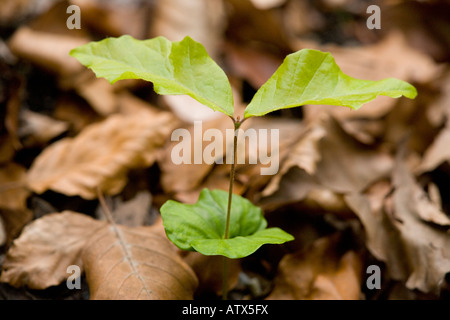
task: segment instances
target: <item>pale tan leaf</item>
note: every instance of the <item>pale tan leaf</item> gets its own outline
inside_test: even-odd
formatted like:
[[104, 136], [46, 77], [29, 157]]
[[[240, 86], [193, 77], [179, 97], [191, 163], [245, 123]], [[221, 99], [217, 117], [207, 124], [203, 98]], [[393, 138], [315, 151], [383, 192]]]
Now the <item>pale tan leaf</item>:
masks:
[[114, 225], [107, 225], [93, 236], [83, 251], [83, 260], [92, 300], [127, 300], [192, 299], [194, 291], [198, 285], [198, 281], [194, 273], [173, 249], [168, 239], [159, 235], [150, 227], [133, 228]]
[[25, 227], [20, 237], [15, 240], [12, 246], [7, 252], [0, 280], [8, 283], [15, 287], [24, 286], [34, 289], [44, 289], [58, 284], [69, 276], [66, 269], [70, 265], [77, 265], [82, 269], [81, 251], [89, 237], [98, 231], [105, 223], [93, 219], [86, 215], [69, 211], [50, 214], [34, 221]]
[[304, 251], [285, 255], [280, 262], [279, 267], [278, 274], [275, 279], [274, 289], [267, 299], [272, 300], [286, 299], [317, 300], [358, 300], [360, 297], [360, 293], [362, 262], [359, 256], [353, 251], [348, 251], [342, 255], [338, 254], [338, 246], [339, 238], [335, 236], [317, 239], [313, 244]]
[[50, 71], [57, 73], [62, 76], [72, 75], [83, 70], [83, 66], [75, 59], [70, 58], [69, 51], [78, 46], [85, 44], [89, 40], [66, 36], [31, 30], [29, 27], [21, 27], [12, 37], [9, 43], [12, 52], [19, 57], [30, 61]]
[[165, 95], [160, 97], [169, 107], [178, 118], [188, 123], [194, 123], [194, 121], [209, 121], [220, 118], [224, 115], [222, 113], [213, 111], [213, 110], [187, 95]]
[[265, 10], [280, 6], [286, 2], [286, 0], [251, 0], [252, 4], [258, 9], [263, 10]]
[[93, 124], [87, 127], [75, 138], [65, 138], [49, 146], [37, 157], [28, 173], [27, 181], [29, 188], [36, 192], [41, 193], [49, 189], [68, 195], [78, 195], [87, 199], [92, 199], [96, 197], [96, 188], [100, 187], [103, 193], [111, 195], [120, 192], [126, 183], [126, 175], [129, 169], [133, 168], [150, 166], [156, 159], [158, 150], [165, 142], [172, 128], [171, 124], [173, 117], [167, 113], [162, 113], [156, 116], [152, 113], [142, 112], [137, 114], [127, 115], [114, 115], [99, 123]]

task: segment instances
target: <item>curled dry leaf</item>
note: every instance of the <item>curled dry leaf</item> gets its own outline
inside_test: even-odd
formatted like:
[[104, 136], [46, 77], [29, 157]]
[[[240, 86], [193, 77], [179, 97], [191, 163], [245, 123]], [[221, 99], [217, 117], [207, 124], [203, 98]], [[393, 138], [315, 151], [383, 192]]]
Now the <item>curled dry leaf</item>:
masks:
[[338, 237], [334, 236], [324, 238], [317, 239], [306, 251], [301, 251], [297, 253], [285, 255], [280, 262], [278, 274], [275, 279], [275, 284], [274, 289], [267, 299], [272, 300], [286, 299], [305, 300], [358, 300], [360, 297], [360, 292], [362, 263], [360, 257], [353, 251], [348, 251], [342, 256], [338, 254]]
[[167, 137], [171, 131], [173, 117], [167, 113], [154, 114], [146, 112], [141, 112], [130, 115], [114, 115], [99, 123], [93, 124], [87, 127], [75, 138], [65, 138], [49, 146], [37, 157], [28, 173], [27, 182], [29, 188], [37, 193], [41, 193], [49, 189], [71, 196], [78, 195], [86, 199], [92, 199], [96, 197], [96, 188], [99, 187], [103, 193], [111, 195], [120, 192], [126, 183], [127, 171], [132, 168], [145, 167], [153, 164], [156, 159], [158, 150], [165, 142]]
[[194, 273], [173, 249], [172, 245], [167, 239], [159, 235], [150, 227], [133, 228], [114, 225], [107, 225], [90, 239], [82, 254], [86, 275], [90, 290], [91, 299], [98, 300], [157, 300], [192, 299], [194, 291], [197, 287], [198, 281]]
[[435, 225], [447, 224], [448, 218], [428, 199], [404, 164], [398, 162], [393, 174], [395, 190], [393, 194], [388, 193], [393, 187], [386, 183], [379, 183], [370, 188], [365, 194], [352, 194], [345, 197], [348, 204], [359, 217], [366, 231], [367, 237], [366, 242], [369, 249], [376, 258], [386, 263], [391, 277], [396, 280], [405, 281], [408, 289], [418, 289], [424, 292], [437, 292], [445, 274], [450, 271], [450, 238], [446, 229]]
[[68, 277], [67, 269], [68, 265], [78, 265], [82, 269], [81, 251], [89, 237], [98, 231], [105, 223], [93, 219], [86, 215], [69, 211], [59, 213], [49, 214], [27, 225], [18, 239], [14, 241], [12, 246], [7, 252], [0, 280], [16, 287], [27, 286], [32, 289], [44, 289], [58, 284]]
[[361, 191], [375, 181], [389, 175], [393, 164], [391, 157], [386, 153], [361, 143], [345, 131], [337, 120], [325, 114], [309, 127], [295, 145], [283, 163], [279, 172], [270, 182], [262, 193], [265, 198], [261, 200], [264, 205], [288, 203], [302, 200], [308, 197], [311, 192], [316, 196], [315, 190], [329, 191], [331, 197], [333, 193], [342, 194]]

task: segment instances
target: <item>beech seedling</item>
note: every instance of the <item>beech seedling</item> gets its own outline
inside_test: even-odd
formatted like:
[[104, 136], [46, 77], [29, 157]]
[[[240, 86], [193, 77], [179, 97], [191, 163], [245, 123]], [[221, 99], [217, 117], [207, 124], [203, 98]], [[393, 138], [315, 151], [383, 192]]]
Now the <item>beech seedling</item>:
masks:
[[[165, 230], [168, 237], [175, 245], [184, 250], [196, 251], [206, 255], [221, 255], [228, 258], [242, 258], [251, 254], [264, 244], [281, 244], [294, 239], [291, 235], [278, 228], [267, 228], [267, 223], [260, 208], [254, 205], [248, 200], [232, 193], [235, 170], [237, 147], [237, 134], [243, 121], [251, 117], [265, 115], [276, 110], [308, 105], [324, 104], [349, 107], [355, 110], [380, 95], [396, 98], [403, 96], [412, 99], [417, 95], [416, 89], [406, 82], [392, 78], [376, 81], [356, 79], [345, 74], [339, 68], [331, 54], [311, 49], [304, 49], [288, 55], [278, 69], [257, 92], [246, 108], [243, 119], [234, 118], [234, 107], [231, 86], [225, 73], [210, 57], [203, 46], [189, 37], [185, 37], [182, 41], [172, 42], [163, 37], [158, 37], [146, 40], [138, 40], [127, 35], [116, 38], [109, 38], [75, 48], [69, 53], [84, 65], [92, 69], [98, 77], [103, 77], [112, 83], [122, 79], [141, 79], [152, 82], [156, 93], [164, 95], [188, 95], [213, 110], [226, 114], [233, 122], [235, 131], [233, 147], [234, 161], [231, 166], [229, 191], [203, 189], [196, 204], [184, 204], [169, 199], [161, 208], [161, 213]], [[223, 294], [225, 298], [227, 293], [226, 274], [225, 272]]]

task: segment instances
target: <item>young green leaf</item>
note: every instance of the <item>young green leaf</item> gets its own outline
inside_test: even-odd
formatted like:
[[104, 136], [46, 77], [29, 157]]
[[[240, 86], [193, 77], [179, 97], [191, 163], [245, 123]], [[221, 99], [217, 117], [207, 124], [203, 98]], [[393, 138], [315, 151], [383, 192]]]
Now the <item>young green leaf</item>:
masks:
[[188, 95], [212, 109], [233, 116], [234, 107], [231, 86], [225, 73], [209, 56], [203, 46], [189, 37], [185, 37], [181, 42], [171, 42], [162, 36], [147, 40], [138, 40], [127, 35], [116, 38], [109, 38], [96, 42], [92, 42], [71, 50], [70, 55], [76, 58], [84, 65], [92, 69], [98, 77], [103, 77], [112, 83], [124, 79], [141, 79], [152, 82], [157, 93], [165, 95]]
[[295, 107], [307, 104], [320, 104], [346, 106], [355, 109], [374, 99], [379, 95], [383, 95], [395, 98], [403, 96], [413, 99], [417, 95], [417, 91], [412, 85], [400, 80], [391, 78], [378, 81], [362, 80], [356, 79], [344, 74], [336, 63], [331, 54], [311, 49], [304, 49], [287, 56], [282, 64], [271, 77], [257, 92], [246, 108], [244, 117], [261, 116], [276, 110]]
[[237, 195], [232, 195], [232, 203], [230, 223], [229, 238], [224, 240], [224, 235], [227, 211], [228, 193], [221, 190], [213, 190], [203, 189], [196, 204], [184, 204], [171, 200], [167, 201], [161, 208], [161, 213], [165, 230], [169, 239], [181, 249], [186, 250], [197, 251], [205, 255], [221, 255], [231, 258], [241, 258], [249, 255], [265, 244], [279, 244], [293, 240], [292, 236], [278, 228], [272, 228], [266, 229], [267, 222], [264, 218], [261, 210], [246, 199]]

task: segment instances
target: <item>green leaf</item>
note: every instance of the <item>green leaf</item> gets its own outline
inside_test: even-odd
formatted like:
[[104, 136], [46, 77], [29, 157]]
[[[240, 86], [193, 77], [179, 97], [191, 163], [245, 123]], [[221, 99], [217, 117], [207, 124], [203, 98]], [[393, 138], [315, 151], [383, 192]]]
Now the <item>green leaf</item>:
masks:
[[224, 239], [228, 198], [228, 193], [221, 190], [213, 190], [203, 189], [196, 204], [184, 204], [171, 200], [167, 201], [161, 208], [161, 213], [165, 230], [168, 237], [179, 249], [197, 251], [205, 255], [221, 255], [231, 258], [241, 258], [249, 255], [265, 244], [280, 244], [295, 238], [278, 228], [267, 228], [267, 222], [264, 218], [261, 210], [246, 199], [237, 195], [232, 195], [232, 203], [230, 221], [229, 239]]
[[344, 74], [336, 63], [331, 54], [311, 49], [304, 49], [287, 56], [282, 64], [266, 83], [260, 88], [246, 108], [244, 117], [261, 116], [276, 110], [295, 107], [307, 104], [320, 104], [346, 106], [355, 109], [374, 99], [379, 95], [383, 95], [395, 98], [403, 96], [413, 99], [417, 94], [416, 88], [406, 82], [392, 78], [377, 81], [363, 80], [356, 79]]
[[185, 37], [181, 42], [171, 42], [162, 36], [147, 40], [139, 40], [127, 35], [116, 38], [109, 38], [96, 42], [92, 42], [71, 50], [70, 55], [76, 58], [84, 65], [92, 69], [98, 77], [103, 77], [112, 83], [124, 79], [141, 79], [152, 82], [157, 93], [165, 95], [188, 95], [214, 110], [233, 116], [234, 107], [231, 86], [225, 73], [209, 56], [203, 46], [189, 37]]

